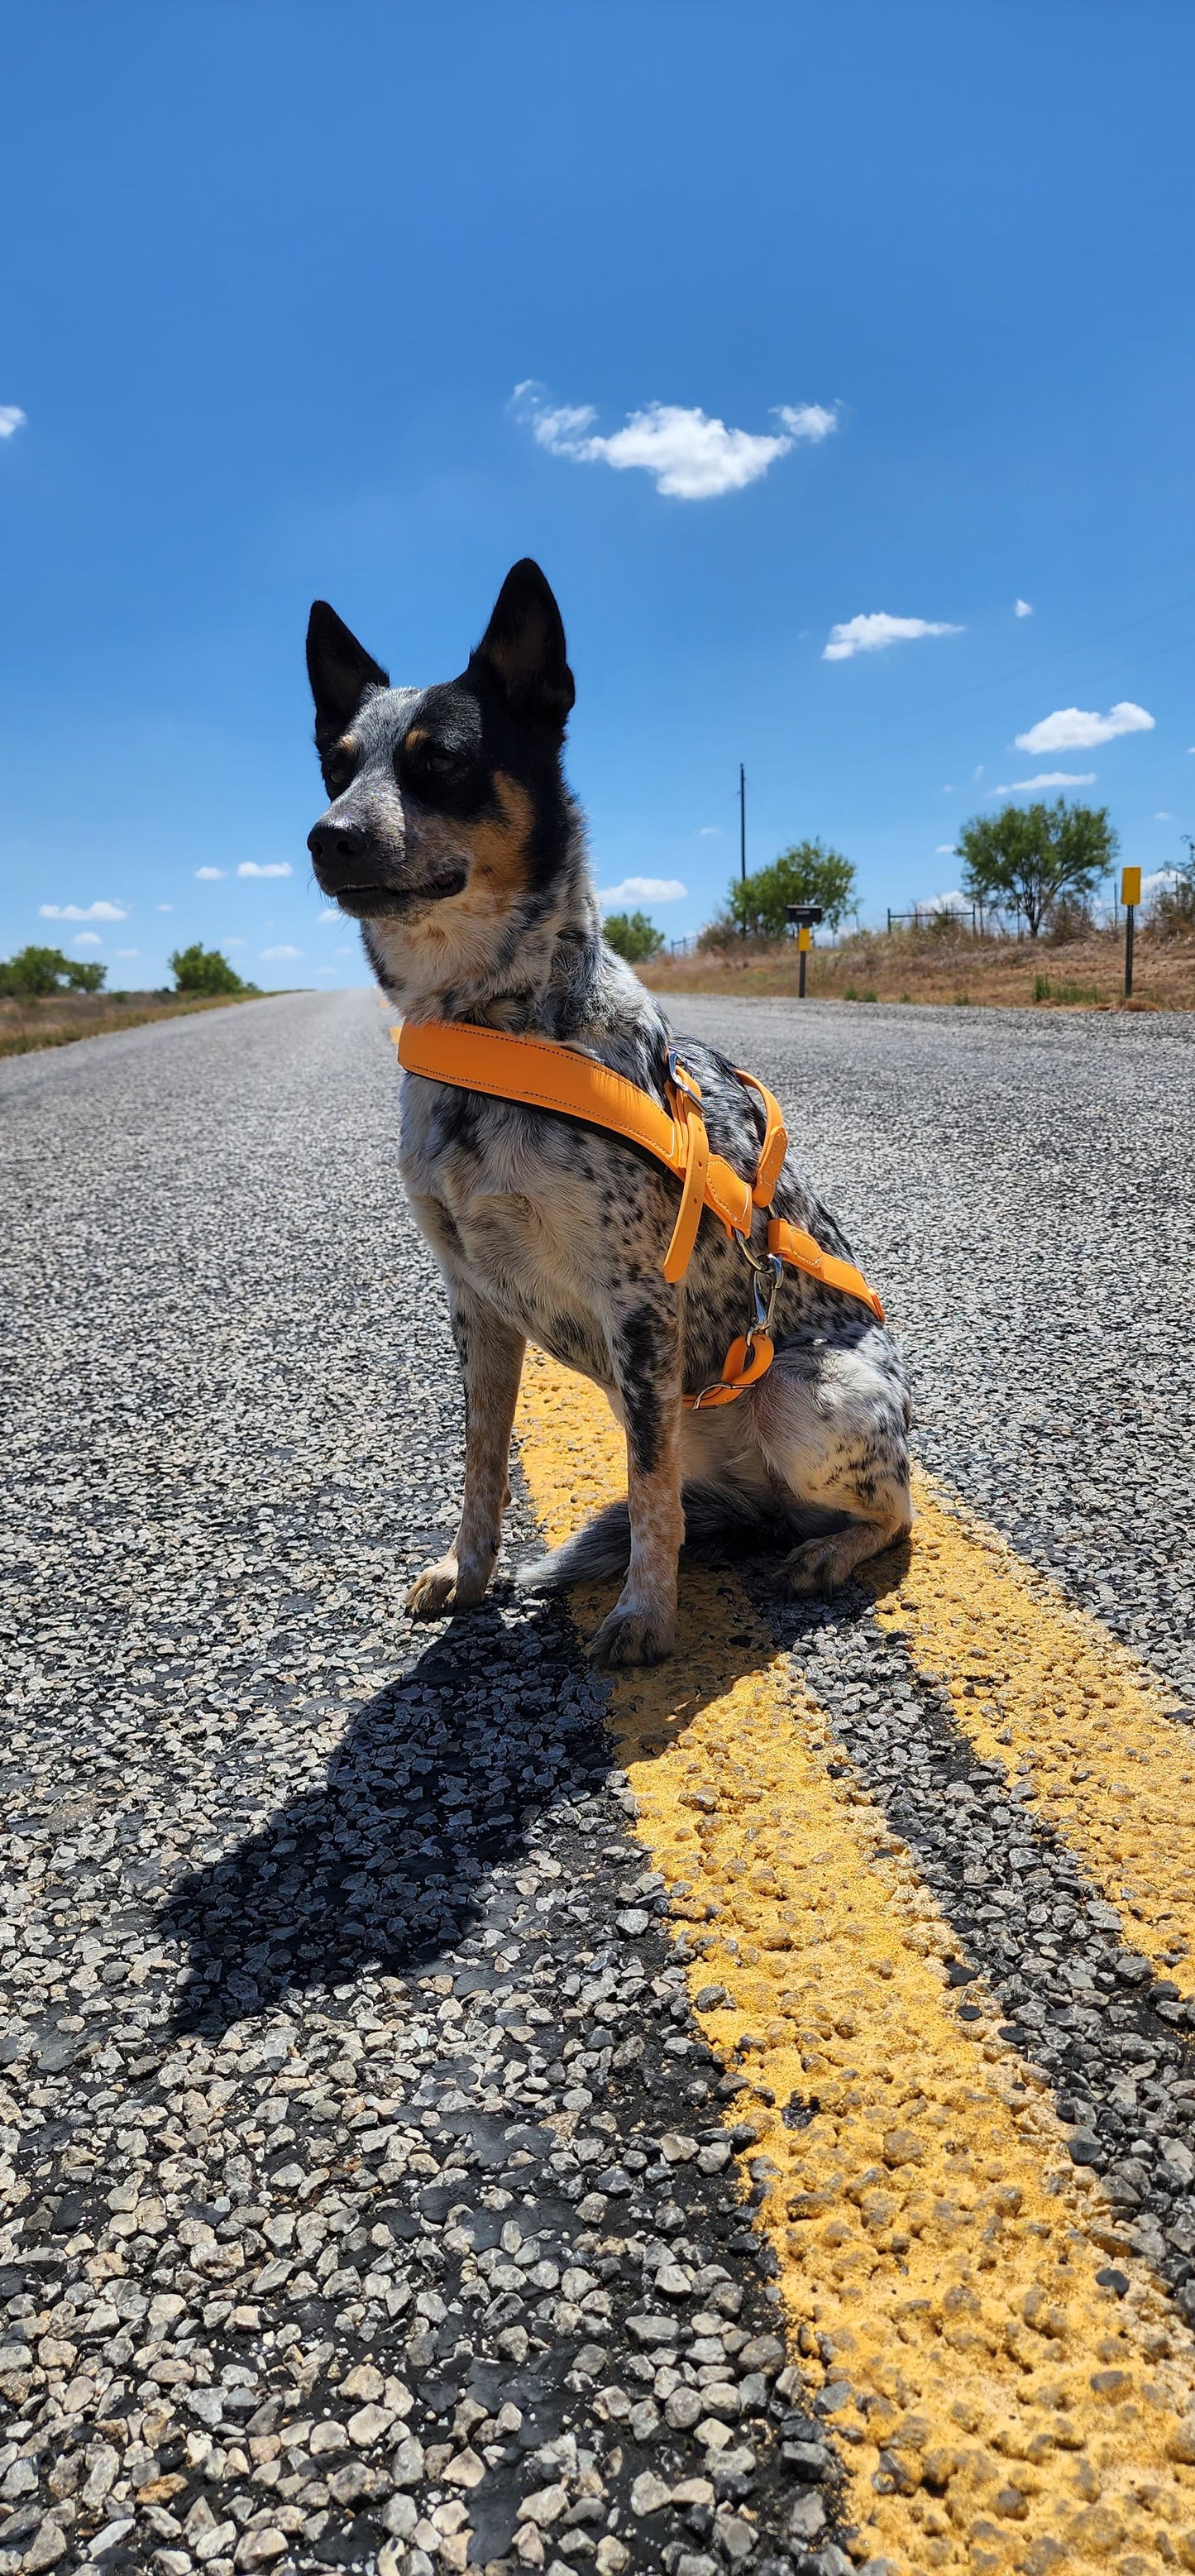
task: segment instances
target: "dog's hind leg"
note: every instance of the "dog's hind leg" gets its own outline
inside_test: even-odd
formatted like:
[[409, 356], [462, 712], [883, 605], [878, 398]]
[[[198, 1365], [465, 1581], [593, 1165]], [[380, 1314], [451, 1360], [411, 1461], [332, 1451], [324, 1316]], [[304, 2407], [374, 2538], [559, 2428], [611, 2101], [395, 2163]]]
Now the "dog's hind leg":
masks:
[[825, 1344], [782, 1352], [751, 1400], [753, 1428], [770, 1473], [792, 1508], [804, 1505], [847, 1516], [842, 1527], [798, 1545], [784, 1563], [783, 1578], [796, 1597], [826, 1596], [841, 1588], [858, 1565], [887, 1548], [908, 1530], [912, 1520], [907, 1443], [909, 1400], [899, 1357], [888, 1336], [877, 1333], [848, 1346]]
[[448, 1554], [418, 1578], [408, 1594], [407, 1607], [413, 1616], [434, 1617], [476, 1605], [485, 1595], [500, 1547], [502, 1514], [510, 1498], [509, 1481], [510, 1441], [525, 1349], [525, 1339], [487, 1302], [454, 1279], [449, 1281], [452, 1329], [463, 1371], [466, 1413], [466, 1460], [460, 1524]]

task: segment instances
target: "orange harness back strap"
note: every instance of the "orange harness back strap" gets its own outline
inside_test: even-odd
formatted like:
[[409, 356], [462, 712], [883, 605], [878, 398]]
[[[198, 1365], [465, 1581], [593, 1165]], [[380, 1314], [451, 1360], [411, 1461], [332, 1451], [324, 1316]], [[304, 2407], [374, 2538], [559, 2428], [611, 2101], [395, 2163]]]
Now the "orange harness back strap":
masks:
[[[672, 1056], [667, 1089], [671, 1115], [635, 1084], [590, 1058], [553, 1041], [511, 1035], [465, 1023], [415, 1023], [408, 1020], [392, 1033], [404, 1071], [522, 1105], [542, 1108], [600, 1126], [649, 1152], [682, 1182], [681, 1204], [662, 1267], [665, 1278], [675, 1283], [685, 1276], [705, 1207], [747, 1250], [755, 1207], [770, 1207], [787, 1148], [787, 1134], [776, 1098], [752, 1074], [737, 1073], [764, 1103], [765, 1129], [754, 1185], [746, 1183], [726, 1160], [710, 1151], [698, 1084]], [[885, 1319], [880, 1299], [854, 1265], [831, 1254], [800, 1228], [772, 1213], [768, 1227], [768, 1255], [863, 1303], [879, 1322]], [[767, 1371], [774, 1349], [767, 1331], [756, 1330], [730, 1346], [721, 1381], [684, 1401], [690, 1408], [728, 1402]]]

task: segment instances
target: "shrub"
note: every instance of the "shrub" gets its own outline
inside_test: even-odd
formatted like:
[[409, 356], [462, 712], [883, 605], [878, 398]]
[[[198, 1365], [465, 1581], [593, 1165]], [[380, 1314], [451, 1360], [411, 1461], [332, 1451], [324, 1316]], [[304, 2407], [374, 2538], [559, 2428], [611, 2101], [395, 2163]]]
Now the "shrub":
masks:
[[249, 990], [221, 952], [215, 949], [207, 950], [198, 942], [186, 949], [174, 952], [168, 960], [175, 977], [176, 992], [208, 997], [242, 995]]
[[741, 880], [733, 880], [727, 891], [727, 911], [709, 930], [718, 936], [707, 944], [720, 944], [736, 934], [778, 941], [787, 935], [787, 904], [803, 903], [820, 904], [830, 928], [836, 932], [844, 918], [855, 910], [855, 868], [849, 860], [815, 840], [796, 844], [779, 854], [773, 865]]
[[610, 914], [603, 923], [603, 935], [607, 945], [626, 961], [633, 964], [645, 961], [658, 953], [665, 945], [663, 936], [645, 913], [638, 911], [631, 914]]
[[59, 949], [29, 944], [8, 961], [0, 961], [0, 993], [24, 998], [47, 997], [67, 988], [90, 993], [100, 992], [104, 983], [107, 969], [100, 963], [71, 960]]

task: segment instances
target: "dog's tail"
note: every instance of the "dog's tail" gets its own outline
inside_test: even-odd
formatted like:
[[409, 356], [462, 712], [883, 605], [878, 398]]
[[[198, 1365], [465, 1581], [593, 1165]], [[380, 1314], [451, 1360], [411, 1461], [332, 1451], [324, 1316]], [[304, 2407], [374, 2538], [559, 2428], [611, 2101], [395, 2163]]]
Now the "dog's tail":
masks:
[[[631, 1545], [628, 1501], [624, 1498], [605, 1507], [582, 1529], [553, 1551], [520, 1567], [514, 1577], [518, 1590], [537, 1593], [626, 1572], [630, 1559]], [[777, 1508], [728, 1485], [705, 1482], [685, 1485], [682, 1489], [686, 1542], [716, 1536], [730, 1525], [744, 1531], [760, 1531], [775, 1525]]]

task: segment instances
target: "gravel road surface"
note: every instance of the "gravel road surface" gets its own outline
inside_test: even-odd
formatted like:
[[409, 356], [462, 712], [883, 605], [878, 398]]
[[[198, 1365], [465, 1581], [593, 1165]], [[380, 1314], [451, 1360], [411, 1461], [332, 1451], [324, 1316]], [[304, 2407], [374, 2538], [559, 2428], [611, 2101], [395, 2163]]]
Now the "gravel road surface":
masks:
[[[291, 996], [2, 1065], [10, 1426], [3, 1467], [7, 1969], [0, 2146], [13, 2225], [0, 2245], [0, 2387], [14, 2418], [0, 2452], [0, 2575], [76, 2563], [161, 2570], [533, 2568], [844, 2576], [868, 2548], [840, 2519], [821, 2403], [781, 2346], [774, 2264], [751, 2230], [751, 2087], [716, 2063], [689, 2016], [684, 1966], [601, 1736], [602, 1701], [561, 1609], [516, 1603], [506, 1583], [459, 1629], [413, 1631], [400, 1609], [407, 1576], [440, 1551], [456, 1517], [461, 1415], [441, 1296], [397, 1191], [392, 1054], [372, 995]], [[1190, 1327], [1192, 1024], [685, 1001], [676, 1014], [765, 1075], [911, 1348], [925, 1460], [1195, 1701]], [[1006, 1867], [999, 1777], [975, 1760], [862, 1598], [779, 1618], [781, 1633], [959, 1926], [961, 1976], [988, 1975], [1076, 2127], [1077, 2159], [1122, 2175], [1127, 2229], [1192, 2306], [1191, 2100], [1176, 2004], [1139, 1977], [1069, 1856], [1021, 1824]], [[1050, 2020], [1061, 1965], [1078, 1957], [1110, 2007]], [[517, 1496], [510, 1553], [535, 1540]], [[994, 1816], [985, 1886], [969, 1866]]]

